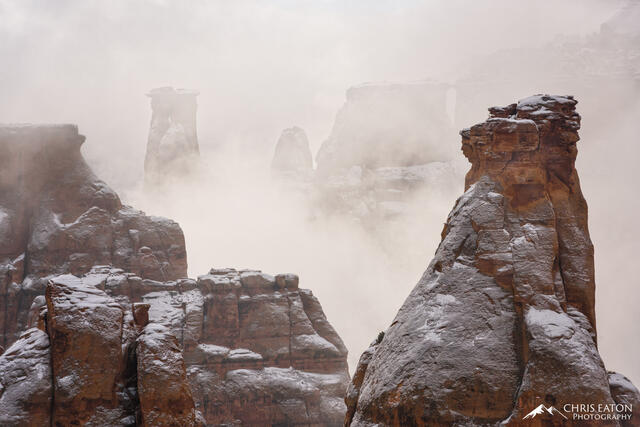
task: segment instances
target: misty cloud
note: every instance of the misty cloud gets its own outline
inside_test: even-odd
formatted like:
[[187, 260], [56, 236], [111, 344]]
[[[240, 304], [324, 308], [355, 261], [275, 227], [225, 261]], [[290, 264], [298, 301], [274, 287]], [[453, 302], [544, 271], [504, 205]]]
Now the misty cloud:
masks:
[[[187, 241], [191, 276], [205, 273], [211, 267], [252, 267], [275, 273], [291, 271], [300, 274], [302, 287], [312, 289], [349, 348], [351, 365], [380, 330], [385, 329], [425, 268], [437, 246], [442, 225], [464, 183], [445, 194], [417, 194], [406, 223], [384, 226], [394, 239], [377, 239], [361, 227], [338, 217], [309, 222], [309, 208], [300, 198], [271, 184], [269, 168], [274, 147], [282, 129], [298, 125], [306, 131], [314, 155], [329, 134], [348, 87], [368, 81], [410, 82], [430, 78], [452, 84], [474, 75], [480, 80], [478, 93], [457, 85], [452, 105], [455, 131], [484, 119], [489, 105], [498, 105], [539, 92], [571, 93], [577, 97], [583, 120], [577, 167], [590, 209], [590, 227], [596, 251], [597, 309], [600, 349], [606, 365], [640, 383], [640, 369], [637, 365], [640, 288], [633, 260], [639, 234], [634, 226], [640, 207], [636, 190], [640, 104], [637, 89], [599, 85], [574, 79], [558, 79], [546, 46], [563, 37], [580, 41], [600, 31], [600, 25], [616, 13], [622, 1], [569, 0], [551, 3], [515, 1], [374, 1], [253, 1], [215, 2], [144, 1], [132, 2], [16, 1], [0, 0], [0, 122], [74, 122], [87, 137], [83, 152], [96, 173], [119, 192], [125, 201], [152, 214], [174, 218], [183, 226]], [[142, 191], [143, 162], [151, 112], [145, 93], [151, 88], [168, 85], [199, 90], [198, 125], [202, 173], [198, 182], [177, 183], [161, 195]], [[582, 67], [566, 71], [581, 76]], [[630, 352], [620, 352], [622, 342]]]

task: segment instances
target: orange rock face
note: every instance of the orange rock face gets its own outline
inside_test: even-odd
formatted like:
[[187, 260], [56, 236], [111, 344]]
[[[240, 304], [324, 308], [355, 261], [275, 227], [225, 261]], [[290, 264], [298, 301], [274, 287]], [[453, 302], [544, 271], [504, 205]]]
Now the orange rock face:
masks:
[[0, 425], [7, 426], [50, 426], [51, 418], [53, 390], [51, 373], [49, 344], [49, 336], [44, 332], [35, 328], [31, 328], [23, 333], [19, 339], [0, 356]]
[[199, 425], [194, 403], [187, 380], [183, 358], [176, 339], [162, 325], [150, 324], [143, 328], [134, 322], [134, 317], [127, 305], [122, 305], [94, 285], [93, 276], [79, 278], [68, 274], [53, 279], [47, 287], [46, 296], [45, 331], [33, 328], [24, 333], [18, 341], [0, 357], [0, 383], [3, 389], [0, 395], [1, 425], [58, 426], [82, 425], [107, 426], [149, 425], [188, 426]]
[[[616, 374], [608, 374], [597, 351], [595, 330], [593, 250], [587, 226], [587, 209], [574, 165], [580, 117], [575, 110], [576, 101], [571, 97], [537, 95], [503, 108], [491, 108], [489, 120], [462, 131], [462, 150], [473, 166], [466, 177], [466, 191], [449, 214], [436, 255], [381, 340], [374, 342], [363, 356], [347, 395], [348, 410], [345, 425], [499, 425], [578, 425], [568, 404], [577, 403], [610, 405], [624, 401], [640, 404], [639, 392], [627, 381], [609, 382]], [[523, 418], [541, 405], [566, 412], [542, 411], [539, 415]], [[618, 407], [616, 414], [630, 416]], [[617, 419], [603, 425], [619, 425]]]
[[299, 289], [297, 276], [289, 274], [273, 276], [256, 271], [213, 270], [195, 280], [186, 278], [186, 257], [182, 232], [176, 223], [122, 206], [116, 194], [92, 174], [78, 150], [84, 139], [72, 125], [53, 126], [11, 126], [0, 129], [0, 333], [0, 345], [9, 347], [0, 357], [0, 425], [85, 425], [89, 426], [238, 424], [318, 425], [341, 424], [346, 408], [342, 399], [348, 382], [346, 347], [327, 320], [317, 299], [307, 290]]
[[175, 336], [171, 335], [166, 327], [156, 324], [148, 324], [137, 339], [136, 353], [137, 363], [137, 383], [140, 406], [141, 426], [193, 426], [197, 425], [194, 401], [187, 381], [185, 367], [181, 349]]
[[[190, 279], [168, 282], [145, 280], [121, 270], [98, 266], [83, 278], [128, 306], [134, 301], [134, 318], [150, 322], [146, 328], [163, 326], [176, 340], [183, 352], [187, 375], [196, 407], [208, 425], [232, 424], [237, 421], [251, 425], [276, 424], [310, 425], [327, 424], [341, 424], [346, 410], [343, 399], [349, 378], [346, 359], [347, 351], [341, 339], [327, 320], [318, 301], [309, 290], [299, 289], [297, 276], [290, 274], [272, 276], [259, 271], [227, 269], [214, 269], [195, 280]], [[147, 383], [139, 389], [157, 390], [148, 397], [162, 401], [176, 393], [165, 390], [159, 391], [158, 384], [166, 378], [144, 375], [150, 380], [155, 378], [159, 383]], [[152, 360], [160, 350], [173, 348], [172, 340], [168, 339], [165, 346], [150, 346], [148, 361]], [[141, 373], [141, 340], [145, 333], [138, 339], [138, 379]], [[166, 404], [172, 407], [181, 408], [181, 403]], [[177, 381], [166, 373], [168, 383]], [[143, 415], [145, 406], [141, 395], [140, 402]], [[168, 360], [175, 352], [167, 350]]]
[[29, 308], [35, 296], [44, 294], [48, 277], [61, 274], [84, 274], [94, 265], [108, 264], [123, 268], [143, 278], [166, 280], [186, 277], [187, 265], [183, 233], [177, 223], [162, 218], [146, 216], [143, 212], [122, 205], [116, 193], [95, 176], [82, 157], [80, 148], [85, 139], [74, 125], [16, 125], [0, 127], [0, 250], [0, 310], [6, 315], [0, 316], [0, 346], [7, 347], [17, 339], [21, 331], [26, 329]]
[[50, 335], [51, 347], [52, 373], [54, 384], [54, 404], [52, 418], [53, 425], [60, 426], [91, 422], [95, 423], [98, 419], [107, 424], [112, 424], [128, 415], [120, 406], [116, 392], [123, 387], [121, 379], [125, 365], [122, 349], [123, 344], [124, 310], [103, 292], [87, 284], [74, 276], [62, 276], [47, 286], [46, 296], [47, 304], [47, 316], [46, 327]]

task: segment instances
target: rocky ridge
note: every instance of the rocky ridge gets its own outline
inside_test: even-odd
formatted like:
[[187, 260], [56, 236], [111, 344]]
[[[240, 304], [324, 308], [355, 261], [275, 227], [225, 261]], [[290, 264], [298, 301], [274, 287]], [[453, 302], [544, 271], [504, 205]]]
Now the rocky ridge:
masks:
[[63, 275], [52, 279], [47, 286], [46, 297], [39, 302], [44, 304], [38, 311], [36, 325], [23, 333], [19, 339], [0, 356], [0, 422], [6, 426], [31, 425], [45, 425], [62, 426], [78, 424], [90, 426], [165, 425], [170, 426], [191, 426], [200, 425], [187, 381], [182, 353], [174, 337], [163, 326], [147, 324], [148, 319], [141, 315], [149, 306], [122, 305], [95, 286], [90, 277], [83, 279], [70, 275]]
[[348, 382], [345, 346], [325, 317], [320, 304], [310, 291], [299, 289], [297, 276], [289, 274], [272, 276], [251, 270], [215, 269], [195, 280], [186, 277], [187, 265], [183, 234], [176, 222], [151, 216], [122, 205], [117, 195], [91, 172], [79, 151], [84, 138], [73, 125], [11, 126], [0, 128], [1, 177], [0, 210], [1, 263], [0, 302], [4, 308], [0, 332], [5, 351], [0, 357], [0, 409], [2, 425], [135, 425], [172, 425], [277, 423], [293, 425], [340, 424], [346, 410], [342, 398]]
[[48, 278], [65, 273], [80, 275], [89, 271], [92, 266], [109, 264], [148, 279], [169, 280], [187, 276], [186, 252], [183, 233], [177, 223], [164, 218], [148, 216], [142, 212], [122, 204], [116, 193], [93, 174], [81, 155], [80, 148], [85, 139], [74, 125], [8, 125], [0, 128], [0, 250], [0, 307], [5, 316], [0, 316], [0, 345], [6, 347], [14, 342], [25, 328], [30, 305], [35, 296], [44, 294]]
[[[551, 415], [529, 422], [521, 419], [540, 404], [561, 408], [573, 402], [604, 404], [632, 402], [636, 409], [640, 404], [638, 390], [619, 374], [607, 372], [597, 350], [594, 299], [593, 249], [587, 226], [587, 208], [574, 166], [580, 121], [573, 97], [537, 95], [502, 108], [491, 107], [489, 120], [462, 131], [462, 151], [472, 164], [465, 181], [466, 191], [449, 214], [436, 255], [385, 333], [362, 355], [346, 397], [348, 409], [345, 425], [555, 425]], [[623, 417], [603, 425], [634, 425]]]
[[148, 315], [151, 322], [168, 328], [183, 350], [187, 373], [197, 408], [208, 424], [225, 424], [240, 420], [244, 423], [337, 424], [341, 422], [345, 409], [342, 398], [349, 379], [346, 361], [347, 351], [342, 341], [327, 320], [318, 301], [310, 291], [298, 288], [298, 277], [291, 274], [273, 276], [254, 270], [214, 269], [196, 280], [186, 279], [169, 282], [142, 280], [121, 270], [96, 266], [87, 276], [99, 288], [127, 304], [140, 302], [149, 305]]

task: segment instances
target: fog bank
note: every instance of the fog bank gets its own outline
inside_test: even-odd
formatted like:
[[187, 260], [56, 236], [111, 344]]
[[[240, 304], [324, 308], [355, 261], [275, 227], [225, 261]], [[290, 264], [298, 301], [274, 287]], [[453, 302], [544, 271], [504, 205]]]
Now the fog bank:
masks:
[[[282, 1], [190, 2], [166, 1], [108, 2], [90, 1], [0, 1], [0, 54], [5, 63], [0, 69], [0, 122], [72, 122], [88, 137], [83, 152], [96, 173], [119, 192], [124, 201], [152, 214], [170, 217], [181, 223], [186, 236], [191, 276], [205, 273], [211, 267], [256, 267], [270, 273], [293, 272], [300, 275], [300, 287], [311, 288], [348, 347], [352, 366], [370, 341], [387, 326], [429, 262], [438, 243], [443, 222], [463, 188], [462, 176], [447, 192], [425, 191], [415, 195], [410, 213], [399, 223], [380, 223], [381, 237], [343, 217], [317, 218], [304, 199], [273, 184], [268, 166], [281, 130], [296, 125], [306, 130], [314, 155], [329, 134], [348, 87], [368, 81], [407, 82], [429, 78], [455, 85], [450, 114], [456, 131], [486, 118], [486, 108], [542, 92], [576, 95], [583, 122], [577, 167], [590, 211], [590, 228], [596, 251], [597, 312], [600, 350], [608, 369], [619, 371], [639, 384], [640, 320], [640, 287], [632, 259], [640, 234], [632, 224], [640, 208], [636, 190], [640, 104], [639, 86], [626, 86], [596, 67], [585, 45], [620, 8], [623, 1], [566, 0], [557, 2], [491, 1]], [[142, 189], [143, 162], [151, 112], [145, 93], [151, 88], [168, 85], [199, 90], [198, 129], [201, 154], [200, 175], [156, 194]], [[616, 45], [598, 47], [617, 58]], [[562, 58], [576, 58], [571, 66], [559, 66]], [[554, 57], [548, 46], [564, 45]], [[460, 144], [455, 134], [447, 143]]]

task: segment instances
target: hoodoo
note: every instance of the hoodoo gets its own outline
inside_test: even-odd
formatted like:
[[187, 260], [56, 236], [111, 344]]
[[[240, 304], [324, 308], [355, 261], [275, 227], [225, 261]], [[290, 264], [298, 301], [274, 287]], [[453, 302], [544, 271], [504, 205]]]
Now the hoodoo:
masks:
[[152, 115], [145, 160], [145, 182], [149, 185], [161, 184], [167, 179], [180, 177], [194, 169], [194, 161], [199, 158], [199, 147], [197, 135], [196, 120], [197, 105], [196, 98], [199, 93], [193, 90], [177, 89], [170, 87], [162, 87], [151, 90], [147, 95], [151, 98]]
[[295, 126], [283, 130], [278, 140], [271, 166], [272, 171], [276, 173], [305, 173], [310, 174], [313, 170], [313, 164], [312, 157], [306, 132], [300, 127]]
[[[590, 414], [572, 413], [570, 403], [607, 404], [622, 403], [615, 408], [640, 408], [639, 392], [624, 376], [606, 371], [596, 346], [593, 251], [587, 224], [587, 208], [574, 166], [580, 121], [573, 96], [536, 95], [502, 108], [490, 108], [490, 119], [462, 131], [462, 151], [472, 164], [466, 178], [466, 190], [449, 215], [435, 257], [385, 333], [362, 355], [346, 398], [348, 409], [345, 425], [501, 425], [544, 425], [560, 417], [565, 424], [578, 423]], [[605, 420], [605, 425], [631, 425], [640, 415], [622, 411]], [[533, 420], [521, 420], [541, 405], [565, 411], [545, 410]]]

